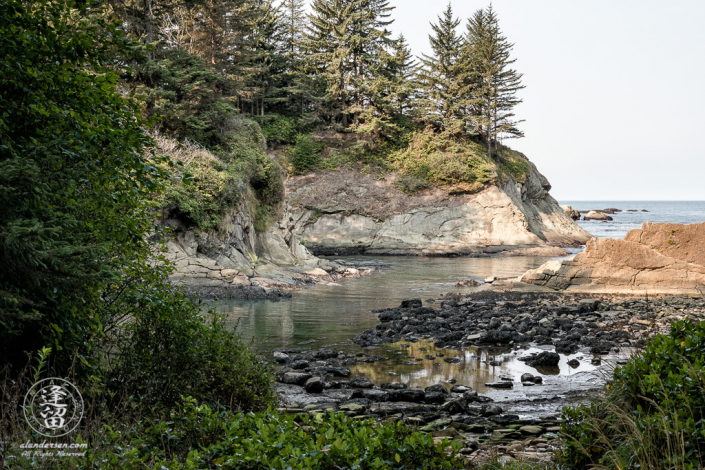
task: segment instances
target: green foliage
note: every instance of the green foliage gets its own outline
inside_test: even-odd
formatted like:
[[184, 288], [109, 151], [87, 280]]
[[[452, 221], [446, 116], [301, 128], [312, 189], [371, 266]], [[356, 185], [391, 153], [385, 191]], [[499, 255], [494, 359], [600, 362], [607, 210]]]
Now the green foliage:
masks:
[[568, 438], [564, 455], [566, 462], [580, 469], [596, 464], [609, 468], [630, 469], [642, 468], [665, 469], [698, 469], [705, 455], [705, 323], [688, 320], [672, 324], [669, 336], [658, 335], [649, 341], [643, 353], [634, 357], [625, 365], [617, 368], [605, 398], [573, 409], [564, 409], [563, 432]]
[[263, 134], [268, 144], [294, 144], [301, 130], [301, 127], [297, 119], [287, 117], [283, 115], [277, 114], [275, 119], [266, 121], [261, 125]]
[[[214, 468], [221, 465], [228, 468], [273, 469], [370, 469], [381, 468], [404, 469], [450, 469], [462, 467], [462, 460], [453, 453], [449, 455], [444, 452], [447, 442], [436, 445], [428, 434], [415, 433], [401, 423], [394, 425], [374, 425], [371, 420], [358, 422], [342, 414], [324, 413], [311, 417], [307, 414], [294, 416], [271, 413], [233, 415], [226, 413], [219, 413], [211, 407], [197, 404], [192, 400], [187, 401], [174, 411], [168, 421], [161, 421], [132, 433], [130, 445], [117, 449], [112, 465], [102, 464], [101, 468], [124, 468], [162, 467], [174, 469]], [[451, 442], [456, 452], [460, 446]]]
[[295, 174], [303, 174], [315, 168], [320, 162], [323, 145], [313, 140], [311, 135], [301, 134], [296, 137], [296, 143], [288, 152], [288, 160], [292, 167]]
[[25, 360], [24, 351], [51, 345], [56, 366], [66, 366], [76, 352], [86, 361], [101, 335], [101, 320], [92, 313], [107, 282], [120, 276], [121, 269], [144, 248], [144, 235], [151, 223], [143, 197], [159, 189], [160, 172], [142, 154], [142, 147], [150, 141], [141, 128], [146, 125], [136, 104], [115, 92], [119, 77], [112, 71], [123, 67], [118, 55], [133, 54], [133, 45], [125, 39], [118, 25], [99, 18], [97, 9], [80, 15], [72, 3], [27, 3], [8, 0], [0, 3], [0, 150], [0, 260], [0, 357], [15, 363]]
[[485, 184], [496, 178], [496, 166], [486, 158], [483, 147], [468, 139], [451, 136], [446, 133], [437, 133], [430, 129], [415, 133], [408, 148], [393, 154], [390, 159], [394, 169], [406, 175], [414, 176], [437, 186], [445, 186], [466, 183], [474, 183]]
[[226, 329], [222, 321], [212, 311], [206, 316], [202, 315], [203, 305], [170, 285], [166, 277], [153, 278], [148, 266], [135, 278], [148, 281], [147, 288], [133, 287], [120, 304], [134, 305], [138, 300], [140, 309], [134, 309], [131, 320], [123, 327], [116, 329], [110, 353], [115, 355], [107, 372], [107, 385], [118, 394], [128, 394], [139, 398], [142, 405], [172, 406], [183, 393], [195, 396], [201, 401], [219, 405], [229, 409], [249, 411], [263, 410], [274, 404], [276, 398], [272, 386], [274, 378], [269, 369], [243, 342], [237, 334]]
[[398, 179], [394, 185], [403, 192], [407, 194], [414, 194], [427, 188], [428, 188], [428, 181], [417, 176], [413, 175], [401, 175]]
[[526, 181], [530, 174], [531, 169], [527, 159], [517, 152], [505, 146], [499, 146], [496, 161], [498, 165], [498, 172], [501, 179], [508, 177], [518, 182], [523, 183]]

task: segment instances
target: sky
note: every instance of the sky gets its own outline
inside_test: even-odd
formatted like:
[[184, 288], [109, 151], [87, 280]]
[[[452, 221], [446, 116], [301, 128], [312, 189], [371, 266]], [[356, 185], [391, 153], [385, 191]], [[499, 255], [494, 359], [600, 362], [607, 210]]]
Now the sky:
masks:
[[[515, 68], [524, 75], [523, 102], [516, 111], [526, 138], [506, 141], [509, 146], [524, 153], [552, 183], [551, 194], [560, 201], [581, 200], [705, 200], [705, 0], [494, 0], [493, 5], [499, 16], [501, 29], [514, 47]], [[428, 38], [431, 23], [448, 6], [446, 1], [414, 0], [390, 0], [395, 21], [390, 28], [395, 35], [404, 34], [415, 54], [430, 53]], [[476, 10], [487, 6], [490, 1], [456, 0], [452, 3], [455, 14], [465, 20]]]

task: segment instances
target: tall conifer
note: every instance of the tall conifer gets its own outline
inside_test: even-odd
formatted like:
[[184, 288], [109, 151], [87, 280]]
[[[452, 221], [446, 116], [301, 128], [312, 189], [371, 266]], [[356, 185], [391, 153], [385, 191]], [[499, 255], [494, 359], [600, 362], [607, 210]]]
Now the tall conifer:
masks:
[[509, 67], [517, 60], [509, 58], [513, 46], [501, 33], [498, 18], [491, 5], [486, 9], [477, 11], [468, 22], [467, 42], [468, 46], [467, 53], [470, 57], [474, 104], [472, 113], [474, 121], [488, 148], [488, 155], [492, 157], [492, 144], [496, 146], [498, 137], [502, 136], [510, 138], [523, 137], [523, 132], [516, 127], [521, 121], [514, 120], [513, 108], [522, 101], [516, 93], [525, 87], [521, 84], [522, 75]]
[[467, 79], [469, 72], [464, 53], [465, 39], [456, 31], [461, 19], [454, 17], [450, 2], [443, 15], [438, 17], [438, 22], [431, 24], [433, 32], [429, 37], [433, 54], [432, 56], [422, 55], [419, 77], [424, 91], [424, 112], [426, 120], [435, 123], [444, 130], [455, 133], [464, 131], [463, 116], [470, 87]]

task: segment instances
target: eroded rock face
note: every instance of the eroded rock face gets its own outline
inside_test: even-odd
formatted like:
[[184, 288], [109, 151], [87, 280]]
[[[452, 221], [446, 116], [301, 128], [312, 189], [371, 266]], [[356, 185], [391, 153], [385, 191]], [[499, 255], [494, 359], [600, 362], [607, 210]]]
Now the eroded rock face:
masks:
[[624, 240], [594, 238], [587, 243], [585, 250], [570, 261], [546, 263], [538, 269], [529, 271], [520, 278], [523, 282], [571, 292], [682, 294], [705, 294], [705, 223], [688, 225], [676, 224], [665, 224], [645, 222], [642, 229], [630, 231]]
[[295, 222], [292, 232], [315, 254], [330, 255], [334, 254], [433, 255], [504, 253], [558, 256], [566, 253], [556, 247], [578, 246], [590, 239], [590, 235], [576, 224], [548, 193], [551, 186], [531, 163], [531, 174], [523, 184], [510, 180], [498, 186], [492, 185], [475, 194], [451, 195], [436, 189], [410, 196], [397, 189], [391, 176], [381, 181], [371, 176], [345, 170], [289, 179], [287, 183], [287, 201], [292, 205]]

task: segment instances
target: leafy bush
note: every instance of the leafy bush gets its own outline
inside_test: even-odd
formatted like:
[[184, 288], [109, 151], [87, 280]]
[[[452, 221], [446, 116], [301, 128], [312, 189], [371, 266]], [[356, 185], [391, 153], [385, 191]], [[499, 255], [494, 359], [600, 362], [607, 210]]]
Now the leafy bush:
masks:
[[296, 119], [280, 115], [276, 115], [275, 119], [266, 121], [261, 125], [263, 134], [268, 144], [294, 144], [301, 130], [301, 127]]
[[629, 363], [616, 369], [605, 397], [575, 408], [564, 409], [563, 433], [568, 439], [564, 456], [566, 462], [576, 468], [590, 468], [597, 463], [602, 468], [637, 469], [688, 469], [699, 468], [705, 456], [705, 324], [688, 321], [673, 323], [669, 336], [656, 336], [648, 342], [643, 353], [632, 358]]
[[402, 173], [420, 178], [430, 183], [440, 186], [446, 186], [461, 183], [486, 183], [496, 178], [496, 166], [491, 162], [487, 160], [482, 146], [468, 139], [460, 138], [447, 134], [434, 132], [431, 128], [414, 134], [410, 144], [406, 149], [393, 153], [390, 157], [393, 168]]
[[425, 189], [428, 187], [428, 182], [423, 179], [413, 175], [402, 175], [397, 179], [395, 186], [403, 192], [407, 194], [413, 194]]
[[[367, 421], [354, 420], [342, 414], [324, 413], [311, 417], [307, 414], [292, 416], [272, 413], [235, 415], [219, 412], [211, 407], [197, 404], [192, 400], [188, 400], [174, 411], [169, 419], [133, 433], [130, 445], [117, 449], [118, 454], [101, 463], [101, 468], [136, 468], [141, 468], [145, 465], [175, 469], [215, 468], [283, 469], [363, 469], [386, 468], [409, 469], [449, 469], [462, 468], [462, 460], [453, 453], [447, 455], [444, 449], [449, 443], [435, 445], [430, 435], [413, 432], [403, 424], [383, 425]], [[456, 451], [461, 445], [452, 443]]]
[[530, 174], [530, 166], [528, 161], [518, 152], [501, 145], [497, 152], [497, 159], [499, 166], [499, 171], [500, 177], [508, 177], [520, 183], [524, 183]]
[[297, 136], [295, 146], [288, 151], [288, 160], [296, 174], [303, 174], [313, 169], [319, 164], [321, 157], [322, 145], [314, 141], [310, 135], [301, 134]]

